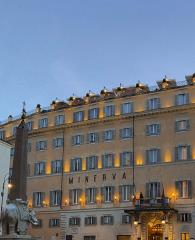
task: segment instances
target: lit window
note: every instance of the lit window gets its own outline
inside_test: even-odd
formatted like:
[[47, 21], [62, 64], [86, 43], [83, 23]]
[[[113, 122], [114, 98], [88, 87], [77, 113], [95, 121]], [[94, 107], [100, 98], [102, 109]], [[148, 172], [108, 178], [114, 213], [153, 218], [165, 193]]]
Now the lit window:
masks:
[[126, 139], [134, 137], [133, 136], [133, 129], [131, 128], [122, 128], [124, 129], [120, 129], [120, 138], [122, 139]]
[[80, 189], [73, 189], [69, 190], [69, 193], [70, 205], [75, 205], [79, 204], [79, 200], [81, 196], [82, 190]]
[[123, 185], [119, 187], [120, 197], [120, 198], [122, 202], [125, 201], [130, 201], [131, 197], [133, 194], [133, 186], [131, 185]]
[[175, 184], [176, 190], [178, 194], [178, 197], [181, 198], [191, 198], [192, 194], [192, 182], [189, 180], [182, 180], [180, 181], [176, 181]]
[[189, 233], [181, 233], [181, 240], [190, 240], [190, 236]]
[[180, 145], [176, 147], [175, 150], [175, 159], [176, 161], [191, 160], [191, 149], [190, 145]]
[[176, 132], [185, 131], [190, 129], [190, 124], [189, 119], [185, 120], [180, 120], [175, 122], [175, 128]]
[[38, 124], [39, 128], [44, 128], [48, 127], [48, 119], [46, 118], [42, 118], [44, 119], [39, 119], [39, 120]]
[[99, 108], [91, 108], [93, 109], [89, 109], [88, 114], [88, 118], [89, 120], [94, 119], [100, 118], [99, 117]]
[[86, 202], [87, 204], [91, 204], [96, 202], [96, 198], [97, 190], [96, 188], [87, 188], [86, 191]]
[[149, 124], [151, 125], [147, 125], [146, 128], [146, 135], [149, 136], [155, 136], [160, 134], [160, 124]]
[[155, 199], [161, 196], [161, 193], [160, 182], [149, 182], [151, 183], [146, 183], [146, 193], [147, 197], [152, 198], [150, 199]]
[[115, 106], [113, 105], [107, 105], [109, 106], [105, 106], [104, 111], [105, 118], [106, 117], [110, 117], [115, 115]]
[[150, 150], [146, 150], [146, 163], [149, 164], [154, 164], [159, 163], [161, 162], [160, 155], [160, 149], [148, 149]]
[[98, 157], [96, 156], [88, 156], [90, 157], [86, 157], [86, 162], [87, 170], [97, 169], [98, 165]]
[[102, 167], [105, 168], [112, 168], [114, 165], [114, 154], [105, 154], [103, 155], [102, 156]]
[[45, 173], [45, 162], [36, 162], [34, 165], [34, 174], [37, 175], [44, 175]]
[[160, 98], [151, 98], [153, 99], [149, 99], [147, 102], [147, 110], [152, 110], [160, 108]]
[[121, 104], [121, 114], [123, 115], [124, 114], [128, 114], [133, 112], [133, 103], [131, 102], [127, 102], [129, 103], [125, 103]]
[[51, 173], [53, 174], [57, 173], [61, 173], [62, 171], [62, 160], [53, 160], [51, 163]]
[[59, 115], [55, 116], [55, 125], [58, 126], [56, 125], [60, 125], [64, 124], [64, 115]]
[[73, 121], [75, 122], [79, 122], [84, 120], [84, 112], [82, 111], [77, 111], [79, 112], [74, 112], [73, 115]]
[[42, 207], [43, 205], [44, 200], [45, 196], [45, 193], [43, 192], [34, 192], [33, 195], [33, 206], [36, 207]]
[[80, 158], [73, 158], [75, 159], [71, 159], [71, 170], [72, 172], [81, 171], [82, 169], [82, 159]]
[[176, 95], [176, 105], [184, 105], [189, 103], [189, 94], [183, 93], [185, 94], [180, 94]]
[[104, 186], [106, 187], [102, 187], [101, 192], [102, 190], [102, 198], [103, 202], [108, 203], [112, 202], [114, 197], [114, 187], [110, 186]]
[[60, 190], [56, 190], [54, 191], [50, 191], [50, 206], [59, 206], [61, 201], [61, 191]]
[[120, 155], [120, 160], [121, 166], [124, 166], [122, 167], [127, 166], [131, 166], [132, 164], [132, 159], [133, 161], [132, 156], [132, 152], [122, 152]]

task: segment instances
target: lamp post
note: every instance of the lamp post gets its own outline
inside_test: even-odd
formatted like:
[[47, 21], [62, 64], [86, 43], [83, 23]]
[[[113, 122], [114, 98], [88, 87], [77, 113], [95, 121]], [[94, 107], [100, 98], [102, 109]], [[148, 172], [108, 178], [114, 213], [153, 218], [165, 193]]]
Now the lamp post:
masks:
[[10, 182], [10, 175], [8, 172], [4, 177], [2, 188], [1, 195], [1, 219], [2, 217], [3, 203], [4, 198], [5, 184], [7, 180], [8, 182], [8, 189], [12, 187], [11, 183]]

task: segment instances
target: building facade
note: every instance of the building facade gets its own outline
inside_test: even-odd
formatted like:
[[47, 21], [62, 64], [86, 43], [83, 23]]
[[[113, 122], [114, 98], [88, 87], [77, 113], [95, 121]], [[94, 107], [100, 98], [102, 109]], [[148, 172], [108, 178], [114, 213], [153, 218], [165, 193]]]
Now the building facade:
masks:
[[[164, 79], [157, 82], [156, 88], [150, 88], [146, 85], [138, 83], [135, 87], [119, 87], [110, 91], [103, 89], [100, 94], [87, 93], [83, 98], [70, 97], [67, 102], [54, 100], [49, 108], [43, 109], [37, 104], [36, 111], [26, 116], [26, 123], [29, 129], [28, 140], [28, 177], [27, 186], [29, 206], [34, 208], [40, 221], [39, 227], [29, 229], [32, 236], [39, 236], [43, 239], [90, 240], [103, 240], [107, 239], [126, 240], [165, 240], [184, 240], [195, 239], [195, 98], [195, 75], [189, 75], [184, 82], [177, 82], [173, 79]], [[16, 127], [20, 121], [9, 118], [8, 122], [0, 126], [0, 132], [4, 131], [4, 138], [14, 143]], [[14, 148], [11, 152], [12, 157], [14, 153]]]

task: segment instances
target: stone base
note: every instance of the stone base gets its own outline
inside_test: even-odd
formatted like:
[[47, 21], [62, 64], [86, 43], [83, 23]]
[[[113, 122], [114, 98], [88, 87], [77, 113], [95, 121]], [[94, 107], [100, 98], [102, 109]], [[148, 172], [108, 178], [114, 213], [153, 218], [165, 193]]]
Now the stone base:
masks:
[[32, 237], [28, 235], [24, 235], [12, 236], [6, 235], [8, 236], [0, 236], [0, 240], [33, 240], [33, 238]]

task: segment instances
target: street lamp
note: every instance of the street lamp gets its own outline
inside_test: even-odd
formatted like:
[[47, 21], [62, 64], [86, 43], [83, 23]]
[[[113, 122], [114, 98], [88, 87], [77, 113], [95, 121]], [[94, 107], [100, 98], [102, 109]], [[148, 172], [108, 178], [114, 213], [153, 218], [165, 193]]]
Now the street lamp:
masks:
[[9, 190], [12, 186], [11, 182], [10, 181], [10, 175], [8, 172], [4, 177], [2, 188], [1, 195], [1, 217], [2, 217], [3, 203], [4, 198], [5, 184], [7, 180], [8, 182], [8, 188]]

